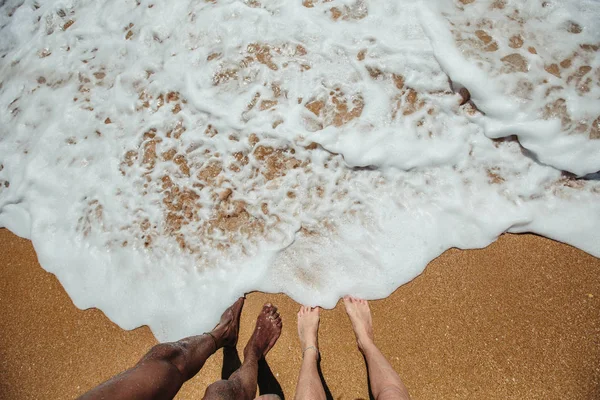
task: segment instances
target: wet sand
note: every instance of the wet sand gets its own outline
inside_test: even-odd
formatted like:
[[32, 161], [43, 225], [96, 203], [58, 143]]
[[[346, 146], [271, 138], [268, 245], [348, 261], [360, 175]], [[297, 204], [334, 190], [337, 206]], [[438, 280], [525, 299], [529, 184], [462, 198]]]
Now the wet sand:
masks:
[[[600, 399], [600, 260], [569, 246], [531, 235], [505, 235], [486, 249], [466, 251], [450, 250], [429, 265], [424, 273], [386, 299], [371, 302], [377, 344], [400, 373], [414, 399]], [[54, 276], [40, 268], [30, 242], [16, 237], [5, 229], [0, 230], [0, 399], [66, 399], [74, 397], [133, 364], [156, 342], [147, 327], [124, 332], [96, 309], [81, 311], [75, 307]], [[335, 309], [323, 311], [320, 330], [321, 366], [333, 399], [368, 399], [367, 379], [363, 360], [356, 348], [350, 325], [341, 305]], [[296, 303], [283, 295], [256, 294], [248, 295], [243, 315], [238, 350], [242, 351], [263, 302], [270, 301], [279, 306], [284, 323], [283, 334], [266, 359], [288, 399], [292, 399], [301, 358], [296, 331]], [[222, 356], [220, 352], [209, 360], [200, 374], [187, 383], [179, 394], [181, 399], [200, 399], [206, 386], [219, 378]]]

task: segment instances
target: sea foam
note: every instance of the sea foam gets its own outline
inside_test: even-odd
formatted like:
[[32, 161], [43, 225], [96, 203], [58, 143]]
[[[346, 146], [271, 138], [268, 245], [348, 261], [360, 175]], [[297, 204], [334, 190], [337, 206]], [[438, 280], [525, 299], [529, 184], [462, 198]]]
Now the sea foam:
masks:
[[420, 274], [429, 262], [447, 249], [485, 247], [504, 232], [533, 232], [567, 243], [600, 257], [600, 43], [599, 1], [422, 0], [189, 1], [7, 1], [0, 8], [0, 225], [32, 240], [42, 266], [56, 275], [79, 308], [97, 307], [125, 330], [148, 324], [159, 340], [171, 340], [209, 330], [225, 307], [251, 290], [286, 293], [304, 304], [332, 307], [345, 294], [379, 299]]

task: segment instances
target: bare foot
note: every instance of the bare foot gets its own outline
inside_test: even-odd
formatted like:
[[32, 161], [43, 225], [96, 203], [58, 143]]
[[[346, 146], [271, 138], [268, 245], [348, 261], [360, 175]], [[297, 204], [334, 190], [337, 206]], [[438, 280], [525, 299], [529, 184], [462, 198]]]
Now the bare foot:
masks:
[[269, 303], [266, 303], [263, 307], [257, 319], [256, 326], [254, 331], [246, 346], [244, 353], [245, 358], [252, 355], [259, 359], [265, 356], [274, 345], [278, 339], [280, 335], [282, 327], [282, 322], [276, 307]]
[[320, 308], [318, 307], [313, 308], [304, 306], [301, 306], [298, 312], [298, 333], [301, 344], [301, 348], [304, 356], [304, 352], [309, 348], [313, 346], [316, 351], [308, 350], [310, 352], [318, 355], [318, 332], [320, 316]]
[[366, 346], [373, 343], [374, 338], [372, 324], [372, 319], [369, 306], [367, 301], [349, 296], [345, 296], [343, 299], [346, 311], [351, 321], [354, 332], [357, 340], [358, 346], [361, 351], [362, 352]]
[[220, 321], [211, 333], [217, 341], [217, 347], [234, 347], [237, 343], [238, 338], [240, 317], [245, 298], [241, 297], [222, 314]]

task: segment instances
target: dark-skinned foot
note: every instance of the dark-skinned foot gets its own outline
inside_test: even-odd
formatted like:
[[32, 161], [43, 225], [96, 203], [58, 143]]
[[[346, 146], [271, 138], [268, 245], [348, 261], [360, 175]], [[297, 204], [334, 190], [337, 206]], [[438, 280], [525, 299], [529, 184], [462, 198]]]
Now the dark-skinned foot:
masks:
[[276, 307], [269, 303], [266, 303], [263, 307], [257, 319], [256, 326], [254, 331], [246, 346], [244, 353], [245, 357], [253, 356], [259, 359], [265, 356], [274, 345], [278, 339], [280, 335], [282, 327], [282, 322]]
[[238, 339], [240, 317], [245, 298], [241, 297], [222, 314], [220, 321], [217, 326], [213, 329], [211, 333], [214, 337], [218, 348], [223, 347], [235, 347]]

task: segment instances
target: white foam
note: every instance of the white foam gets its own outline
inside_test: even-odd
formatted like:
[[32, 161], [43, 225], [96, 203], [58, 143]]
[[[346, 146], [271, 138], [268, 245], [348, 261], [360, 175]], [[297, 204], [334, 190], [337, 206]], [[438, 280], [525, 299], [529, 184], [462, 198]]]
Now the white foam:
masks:
[[[0, 225], [32, 240], [42, 266], [57, 276], [78, 308], [98, 307], [125, 329], [147, 324], [160, 340], [171, 340], [210, 329], [224, 308], [248, 290], [283, 291], [302, 303], [331, 307], [345, 293], [372, 299], [383, 297], [421, 273], [428, 262], [450, 247], [469, 248], [485, 247], [503, 232], [536, 232], [600, 256], [600, 183], [594, 174], [580, 180], [562, 176], [561, 169], [582, 175], [600, 170], [599, 142], [576, 130], [576, 120], [590, 122], [598, 111], [598, 52], [588, 51], [579, 58], [592, 67], [590, 90], [585, 92], [566, 75], [542, 84], [545, 63], [528, 53], [530, 72], [504, 74], [501, 60], [509, 49], [500, 36], [514, 28], [510, 15], [517, 7], [526, 20], [523, 36], [537, 47], [539, 58], [554, 57], [559, 63], [568, 48], [597, 39], [597, 2], [565, 2], [546, 10], [529, 3], [507, 2], [506, 9], [492, 11], [498, 22], [487, 28], [499, 45], [495, 54], [468, 50], [473, 42], [453, 40], [448, 27], [472, 36], [477, 27], [465, 23], [481, 19], [492, 3], [480, 1], [465, 6], [449, 1], [313, 1], [310, 8], [297, 1], [180, 1], [173, 3], [74, 0], [60, 2], [6, 1], [0, 11]], [[560, 83], [552, 101], [564, 96], [570, 119], [567, 125], [539, 113], [547, 104], [543, 90]], [[549, 34], [571, 20], [583, 27], [576, 39], [558, 43], [562, 34]], [[480, 113], [460, 104], [459, 88], [467, 87]], [[515, 90], [524, 79], [540, 85], [527, 96]], [[520, 142], [489, 140], [517, 134]]]
[[[444, 1], [429, 2], [421, 14], [424, 29], [431, 41], [437, 59], [444, 70], [455, 83], [469, 89], [476, 104], [486, 115], [476, 121], [485, 128], [484, 132], [490, 139], [517, 135], [522, 145], [532, 152], [541, 162], [582, 176], [600, 170], [600, 141], [589, 138], [600, 134], [600, 55], [596, 46], [600, 43], [600, 29], [597, 22], [600, 11], [600, 1], [505, 1], [501, 2], [479, 1], [465, 5]], [[563, 102], [564, 110], [551, 107], [555, 101]], [[518, 38], [516, 42], [511, 42], [511, 38]]]

